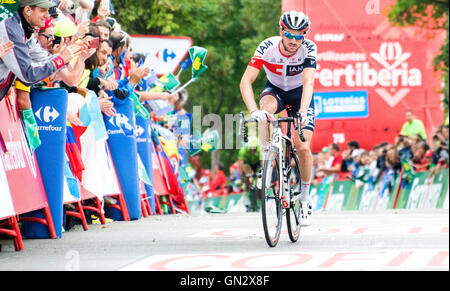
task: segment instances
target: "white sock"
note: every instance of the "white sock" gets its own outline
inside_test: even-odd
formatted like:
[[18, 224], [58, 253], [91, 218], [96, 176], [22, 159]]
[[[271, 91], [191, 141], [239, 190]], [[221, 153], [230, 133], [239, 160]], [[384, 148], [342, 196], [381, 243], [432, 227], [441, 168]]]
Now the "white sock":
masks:
[[309, 197], [310, 181], [306, 182], [302, 180], [301, 181], [301, 189], [300, 200], [303, 201], [309, 201]]

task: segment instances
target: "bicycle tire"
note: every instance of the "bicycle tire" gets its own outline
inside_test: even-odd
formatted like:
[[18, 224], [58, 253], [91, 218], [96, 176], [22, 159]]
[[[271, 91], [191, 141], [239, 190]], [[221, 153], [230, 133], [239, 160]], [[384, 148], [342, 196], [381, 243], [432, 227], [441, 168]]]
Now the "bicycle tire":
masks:
[[[286, 215], [286, 219], [288, 234], [291, 242], [297, 242], [300, 235], [301, 226], [300, 223], [300, 213], [301, 209], [300, 202], [300, 173], [298, 169], [298, 159], [295, 153], [292, 153], [290, 159], [290, 164], [289, 162], [290, 169], [288, 173], [288, 179], [290, 195], [290, 206], [287, 210]], [[294, 178], [294, 181], [290, 180]]]
[[[280, 195], [281, 185], [279, 170], [280, 164], [277, 150], [272, 148], [269, 152], [268, 157], [263, 164], [262, 179], [261, 208], [263, 225], [266, 242], [271, 247], [275, 247], [279, 241], [282, 224], [282, 211]], [[270, 178], [267, 179], [268, 174]]]

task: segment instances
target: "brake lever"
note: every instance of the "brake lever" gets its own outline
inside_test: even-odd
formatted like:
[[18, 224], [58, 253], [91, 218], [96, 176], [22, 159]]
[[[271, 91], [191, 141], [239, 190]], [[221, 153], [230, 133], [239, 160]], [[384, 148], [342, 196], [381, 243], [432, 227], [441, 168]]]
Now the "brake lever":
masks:
[[300, 138], [302, 142], [305, 142], [306, 140], [303, 134], [303, 130], [301, 126], [302, 117], [301, 116], [300, 112], [295, 113], [297, 114], [297, 123], [298, 131]]
[[240, 134], [243, 138], [243, 140], [246, 144], [248, 142], [248, 138], [245, 126], [246, 121], [245, 123], [244, 113], [242, 112], [240, 112], [240, 120], [239, 124], [240, 130], [239, 128]]

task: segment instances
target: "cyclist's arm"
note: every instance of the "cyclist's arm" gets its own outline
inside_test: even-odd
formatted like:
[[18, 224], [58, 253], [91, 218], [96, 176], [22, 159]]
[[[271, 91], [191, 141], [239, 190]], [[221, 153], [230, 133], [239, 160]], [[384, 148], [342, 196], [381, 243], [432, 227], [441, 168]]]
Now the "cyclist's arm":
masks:
[[302, 98], [300, 106], [300, 112], [307, 112], [313, 97], [313, 91], [315, 76], [317, 65], [317, 46], [313, 41], [309, 40], [305, 40], [305, 45], [307, 49], [307, 55], [304, 60], [303, 81], [303, 87]]
[[307, 112], [310, 105], [311, 100], [312, 100], [314, 84], [315, 76], [316, 69], [308, 67], [303, 70], [303, 90], [300, 109], [300, 112]]
[[240, 89], [242, 97], [250, 113], [259, 109], [255, 101], [254, 96], [252, 85], [258, 76], [260, 70], [252, 66], [247, 66], [247, 67], [246, 71], [245, 71], [240, 83]]

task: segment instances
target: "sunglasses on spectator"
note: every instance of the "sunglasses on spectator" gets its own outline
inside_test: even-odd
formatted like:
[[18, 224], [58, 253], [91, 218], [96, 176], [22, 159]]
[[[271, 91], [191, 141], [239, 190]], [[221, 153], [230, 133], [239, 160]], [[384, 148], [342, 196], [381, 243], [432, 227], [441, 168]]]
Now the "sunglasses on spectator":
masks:
[[55, 37], [56, 36], [42, 33], [40, 33], [37, 35], [43, 36], [48, 40], [50, 41], [55, 39]]
[[286, 31], [283, 31], [284, 35], [289, 39], [295, 38], [296, 40], [300, 40], [304, 39], [305, 35], [296, 35]]

